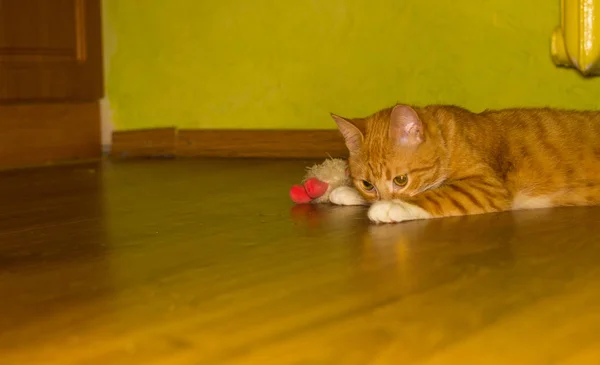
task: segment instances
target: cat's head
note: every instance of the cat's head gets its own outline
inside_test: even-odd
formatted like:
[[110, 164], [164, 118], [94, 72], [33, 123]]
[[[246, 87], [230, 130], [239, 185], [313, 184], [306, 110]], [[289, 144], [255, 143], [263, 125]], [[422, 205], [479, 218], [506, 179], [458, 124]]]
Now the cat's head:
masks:
[[445, 179], [444, 168], [443, 148], [428, 126], [426, 121], [412, 107], [405, 105], [396, 105], [395, 107], [385, 109], [365, 118], [348, 119], [332, 114], [334, 120], [343, 136], [349, 152], [349, 166], [354, 185], [364, 198], [369, 201], [400, 199], [408, 197], [438, 185]]

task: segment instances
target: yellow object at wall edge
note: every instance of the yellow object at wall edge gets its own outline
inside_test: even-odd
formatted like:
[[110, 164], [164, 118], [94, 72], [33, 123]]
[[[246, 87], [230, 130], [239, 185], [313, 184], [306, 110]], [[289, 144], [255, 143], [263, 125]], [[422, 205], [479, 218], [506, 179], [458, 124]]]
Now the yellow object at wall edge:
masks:
[[600, 75], [600, 44], [598, 41], [600, 38], [600, 0], [561, 0], [561, 24], [553, 33], [551, 39], [551, 51], [553, 62], [558, 66], [574, 68], [578, 70], [585, 76], [593, 76]]

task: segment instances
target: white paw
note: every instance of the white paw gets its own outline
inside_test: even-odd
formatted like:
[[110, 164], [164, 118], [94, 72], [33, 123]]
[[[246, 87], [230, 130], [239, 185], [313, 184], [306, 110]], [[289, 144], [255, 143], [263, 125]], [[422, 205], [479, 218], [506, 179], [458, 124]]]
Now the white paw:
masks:
[[330, 202], [337, 205], [365, 205], [366, 201], [362, 197], [355, 188], [347, 186], [340, 186], [331, 191], [329, 198]]
[[368, 212], [368, 216], [371, 221], [378, 223], [393, 223], [411, 220], [432, 218], [430, 214], [421, 208], [415, 205], [400, 201], [379, 201], [372, 205]]

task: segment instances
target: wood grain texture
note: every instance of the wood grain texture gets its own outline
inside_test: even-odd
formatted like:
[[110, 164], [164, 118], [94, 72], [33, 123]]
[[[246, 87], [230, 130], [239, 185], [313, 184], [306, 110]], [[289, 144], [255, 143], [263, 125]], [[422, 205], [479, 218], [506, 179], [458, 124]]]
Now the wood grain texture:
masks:
[[97, 102], [82, 103], [8, 104], [0, 105], [0, 127], [2, 131], [0, 135], [0, 169], [28, 166], [79, 160], [96, 159], [101, 157], [100, 123], [99, 106]]
[[172, 155], [180, 157], [266, 157], [289, 158], [308, 158], [347, 157], [347, 151], [342, 138], [337, 130], [192, 130], [188, 129], [176, 130], [172, 128], [163, 129], [128, 131], [118, 131], [113, 133], [112, 157], [153, 157], [159, 155]]
[[171, 157], [176, 155], [176, 146], [177, 132], [176, 128], [159, 128], [155, 129], [125, 131], [113, 132], [111, 151], [111, 157], [118, 158], [145, 157]]
[[0, 0], [0, 79], [0, 103], [12, 102], [50, 100], [90, 101], [97, 100], [103, 96], [103, 80], [100, 0]]
[[177, 152], [179, 156], [245, 157], [281, 157], [318, 158], [330, 155], [336, 157], [343, 156], [347, 153], [342, 138], [337, 130], [186, 130], [179, 130]]
[[[287, 195], [288, 187], [298, 181], [311, 161], [243, 159], [112, 161], [104, 164], [6, 172], [0, 174], [0, 288], [0, 364], [5, 365], [39, 364], [50, 365], [179, 365], [318, 364], [325, 365], [470, 364], [495, 365], [598, 364], [600, 360], [599, 268], [600, 246], [600, 208], [569, 208], [488, 214], [385, 225], [369, 224], [364, 207], [292, 206]], [[244, 189], [231, 187], [242, 180]]]

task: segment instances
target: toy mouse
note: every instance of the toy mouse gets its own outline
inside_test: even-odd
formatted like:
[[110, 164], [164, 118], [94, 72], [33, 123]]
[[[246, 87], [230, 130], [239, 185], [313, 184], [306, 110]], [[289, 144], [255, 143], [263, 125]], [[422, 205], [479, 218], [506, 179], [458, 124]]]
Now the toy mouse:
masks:
[[330, 158], [321, 163], [309, 167], [301, 185], [294, 185], [290, 190], [290, 196], [293, 202], [297, 204], [315, 203], [316, 204], [330, 202], [339, 205], [363, 205], [364, 201], [353, 186], [349, 174], [347, 162], [341, 159]]

